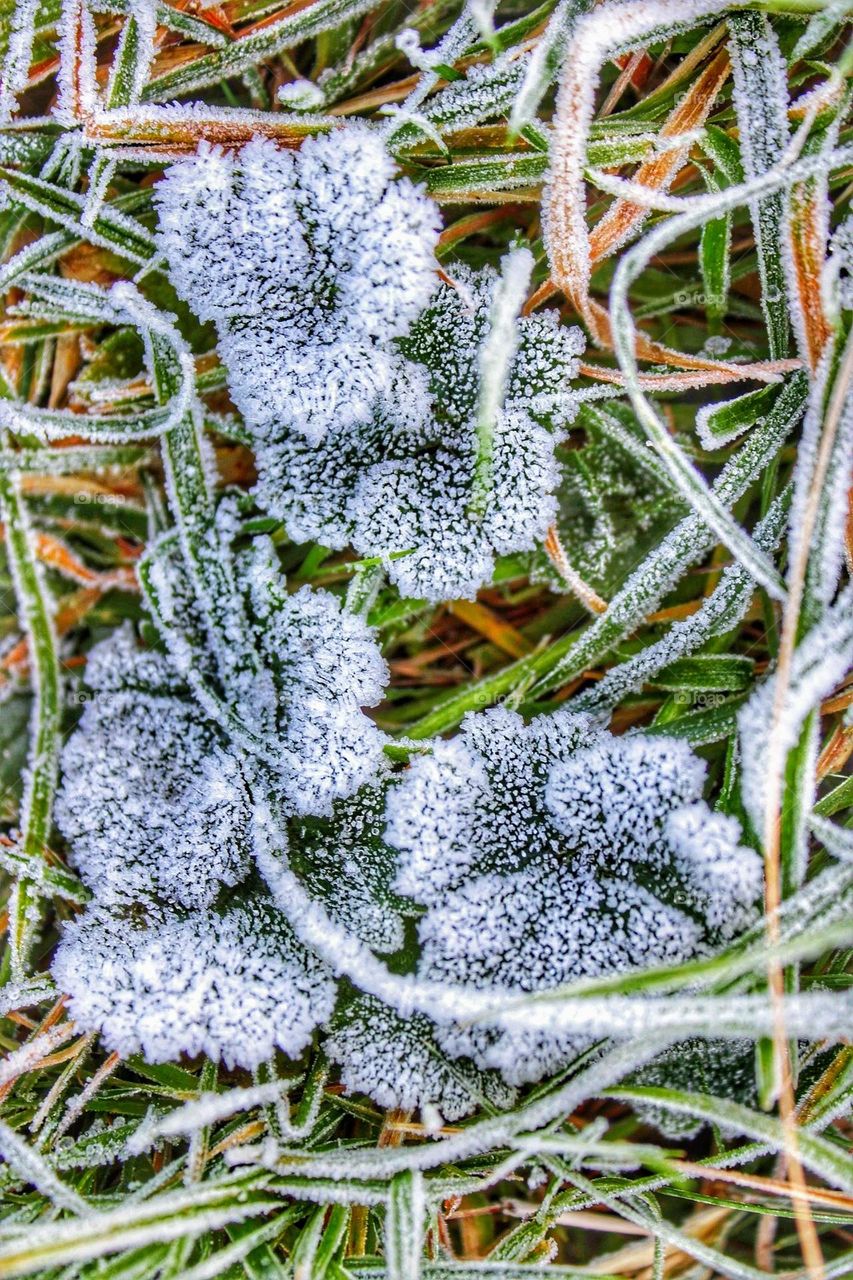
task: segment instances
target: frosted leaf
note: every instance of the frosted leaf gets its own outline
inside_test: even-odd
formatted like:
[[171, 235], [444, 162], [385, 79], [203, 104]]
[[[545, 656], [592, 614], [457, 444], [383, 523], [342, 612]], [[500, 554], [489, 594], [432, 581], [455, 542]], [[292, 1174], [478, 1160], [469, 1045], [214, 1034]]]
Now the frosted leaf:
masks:
[[470, 1062], [450, 1061], [436, 1042], [435, 1029], [424, 1015], [402, 1016], [374, 997], [360, 996], [347, 1004], [335, 1015], [325, 1047], [332, 1060], [341, 1065], [341, 1081], [351, 1091], [366, 1094], [382, 1107], [407, 1110], [435, 1106], [444, 1120], [453, 1121], [475, 1110], [484, 1100], [501, 1107], [512, 1105], [513, 1094], [496, 1075], [479, 1071]]
[[[752, 918], [761, 890], [761, 862], [752, 850], [739, 846], [739, 827], [733, 819], [711, 813], [701, 798], [705, 767], [683, 742], [661, 738], [614, 738], [588, 718], [563, 710], [525, 725], [517, 713], [500, 708], [467, 717], [456, 740], [436, 743], [432, 755], [416, 758], [389, 797], [387, 840], [401, 851], [396, 887], [429, 908], [417, 927], [421, 950], [417, 973], [421, 979], [505, 995], [550, 989], [581, 979], [657, 964], [677, 964], [741, 930]], [[435, 1038], [453, 1056], [465, 1054], [481, 1067], [499, 1069], [510, 1084], [536, 1080], [566, 1064], [588, 1041], [571, 1028], [519, 1027], [497, 1031], [485, 1025], [444, 1022]]]
[[672, 811], [666, 819], [666, 838], [673, 851], [675, 871], [683, 877], [696, 909], [702, 913], [709, 931], [717, 937], [727, 940], [745, 929], [754, 918], [755, 905], [761, 894], [763, 883], [761, 863], [751, 850], [739, 845], [740, 827], [735, 819], [720, 813], [710, 813], [702, 801]]
[[[686, 1040], [667, 1050], [638, 1072], [630, 1082], [646, 1086], [667, 1088], [680, 1091], [706, 1094], [735, 1101], [753, 1108], [757, 1103], [755, 1084], [755, 1048], [753, 1042], [734, 1040]], [[703, 1129], [705, 1122], [686, 1113], [672, 1111], [659, 1104], [633, 1102], [633, 1108], [645, 1123], [654, 1127], [666, 1136], [677, 1141], [693, 1138]]]
[[313, 894], [321, 899], [333, 919], [377, 952], [394, 952], [404, 944], [404, 928], [400, 912], [405, 906], [390, 889], [396, 855], [384, 842], [384, 810], [390, 772], [382, 771], [349, 799], [336, 801], [329, 819], [295, 818], [290, 823], [290, 861], [293, 868], [310, 887]]
[[705, 766], [684, 741], [640, 737], [608, 738], [552, 768], [545, 798], [561, 831], [567, 836], [570, 846], [590, 851], [616, 873], [630, 873], [631, 864], [639, 859], [661, 861], [665, 859], [664, 828], [673, 808], [687, 803], [700, 794], [705, 774]]
[[259, 480], [255, 492], [262, 507], [284, 520], [290, 537], [340, 549], [350, 544], [362, 555], [400, 556], [388, 561], [388, 574], [405, 596], [435, 600], [472, 596], [492, 575], [495, 555], [533, 549], [555, 518], [558, 471], [554, 450], [577, 409], [568, 382], [576, 376], [583, 340], [579, 331], [562, 326], [553, 312], [527, 317], [517, 322], [518, 350], [509, 372], [504, 402], [495, 419], [490, 494], [481, 515], [473, 510], [477, 452], [478, 358], [488, 331], [491, 302], [498, 278], [490, 269], [476, 273], [460, 267], [455, 288], [444, 285], [399, 348], [411, 363], [400, 370], [390, 391], [362, 421], [335, 423], [317, 449], [308, 448], [298, 433], [286, 430], [256, 445]]
[[231, 395], [251, 429], [262, 439], [276, 436], [284, 426], [317, 443], [333, 424], [339, 429], [366, 416], [377, 394], [389, 391], [400, 359], [392, 340], [403, 335], [429, 298], [435, 283], [434, 249], [439, 229], [438, 208], [407, 179], [394, 179], [394, 166], [380, 136], [362, 124], [350, 124], [328, 136], [308, 139], [297, 154], [277, 147], [271, 140], [256, 137], [237, 154], [202, 145], [196, 155], [170, 168], [155, 193], [160, 222], [160, 243], [169, 262], [172, 283], [202, 320], [216, 320], [221, 356], [228, 370]]
[[[702, 932], [695, 922], [639, 885], [601, 873], [587, 862], [575, 866], [547, 856], [510, 875], [488, 874], [473, 879], [428, 911], [418, 930], [423, 953], [418, 973], [436, 981], [463, 983], [476, 989], [516, 993], [552, 988], [576, 979], [657, 963], [677, 964], [700, 949]], [[537, 1080], [565, 1066], [589, 1041], [568, 1029], [560, 1033], [529, 1028], [501, 1034], [485, 1027], [453, 1024], [438, 1029], [437, 1040], [451, 1055], [468, 1054], [480, 1067], [500, 1069], [507, 1082], [514, 1085]]]
[[[557, 449], [560, 476], [555, 526], [570, 563], [586, 583], [609, 597], [656, 542], [684, 516], [684, 504], [658, 469], [632, 414], [616, 404], [604, 412], [583, 407], [579, 420], [585, 435], [578, 447]], [[539, 551], [534, 562], [534, 576], [563, 590], [565, 585], [545, 555]]]
[[209, 906], [223, 885], [232, 886], [244, 878], [250, 862], [250, 801], [242, 768], [219, 730], [205, 718], [195, 703], [179, 695], [180, 683], [174, 667], [163, 655], [138, 649], [128, 628], [120, 630], [91, 651], [85, 678], [94, 695], [87, 700], [80, 724], [62, 754], [62, 785], [56, 800], [56, 822], [70, 845], [73, 864], [101, 902], [118, 903], [155, 894], [169, 902], [194, 909]]
[[249, 588], [257, 647], [272, 676], [276, 695], [277, 785], [299, 814], [329, 814], [333, 800], [348, 796], [374, 775], [382, 758], [384, 736], [361, 709], [381, 702], [388, 676], [387, 667], [366, 621], [348, 612], [337, 598], [327, 592], [304, 586], [290, 596], [285, 593], [284, 581], [274, 561], [271, 544], [260, 543], [251, 562], [243, 562], [249, 577]]
[[588, 717], [576, 717], [563, 709], [552, 716], [537, 717], [526, 727], [518, 714], [501, 707], [464, 717], [462, 731], [454, 740], [435, 742], [432, 753], [415, 759], [405, 774], [401, 786], [388, 795], [386, 839], [401, 852], [395, 888], [420, 902], [440, 905], [448, 890], [457, 888], [472, 875], [485, 871], [514, 871], [541, 854], [558, 851], [563, 841], [545, 804], [544, 788], [549, 766], [600, 736]]
[[297, 942], [283, 916], [263, 896], [249, 895], [220, 914], [205, 909], [185, 913], [150, 907], [144, 914], [94, 906], [66, 927], [52, 966], [58, 985], [70, 995], [70, 1014], [81, 1029], [100, 1032], [107, 1046], [124, 1057], [138, 1051], [151, 1063], [204, 1053], [212, 1059], [251, 1068], [270, 1058], [277, 1046], [292, 1058], [299, 1055], [309, 1042], [316, 1026], [329, 1018], [334, 1004], [336, 986], [328, 969]]
[[[462, 79], [449, 83], [424, 104], [417, 117], [427, 122], [441, 133], [472, 127], [490, 120], [508, 116], [525, 76], [531, 55], [525, 54], [519, 57], [516, 49], [487, 63], [475, 63], [468, 67]], [[400, 147], [415, 141], [417, 124], [401, 123], [395, 134], [395, 146]], [[432, 61], [432, 55], [407, 47], [403, 50], [413, 65], [419, 65], [415, 59]]]
[[[388, 672], [374, 637], [364, 620], [348, 612], [333, 594], [305, 586], [290, 595], [270, 540], [258, 537], [250, 551], [239, 556], [234, 575], [242, 597], [244, 625], [253, 642], [260, 669], [243, 673], [238, 718], [260, 737], [260, 744], [243, 744], [267, 773], [289, 813], [328, 814], [335, 799], [350, 795], [373, 775], [382, 757], [384, 735], [361, 710], [382, 700]], [[213, 677], [182, 560], [166, 549], [153, 566], [159, 616], [167, 629], [167, 641], [181, 671], [192, 684], [199, 673], [208, 684]], [[245, 658], [247, 645], [236, 642], [233, 653]], [[220, 554], [230, 555], [224, 537]], [[205, 704], [209, 714], [216, 715], [216, 708]], [[192, 686], [203, 699], [205, 689]]]

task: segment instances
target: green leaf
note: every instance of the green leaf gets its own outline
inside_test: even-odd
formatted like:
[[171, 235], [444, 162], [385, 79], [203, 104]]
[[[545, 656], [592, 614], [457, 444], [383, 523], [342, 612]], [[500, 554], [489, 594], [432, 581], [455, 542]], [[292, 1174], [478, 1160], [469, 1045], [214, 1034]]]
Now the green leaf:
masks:
[[421, 1272], [425, 1223], [425, 1195], [422, 1174], [414, 1171], [405, 1171], [395, 1175], [391, 1180], [387, 1205], [384, 1238], [388, 1280], [419, 1280]]

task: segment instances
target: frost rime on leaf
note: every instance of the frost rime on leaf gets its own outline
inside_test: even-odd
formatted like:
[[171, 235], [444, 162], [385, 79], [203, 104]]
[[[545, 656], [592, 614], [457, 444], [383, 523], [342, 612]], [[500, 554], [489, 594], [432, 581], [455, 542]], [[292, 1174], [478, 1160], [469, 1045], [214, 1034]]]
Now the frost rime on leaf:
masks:
[[[516, 713], [499, 709], [467, 717], [458, 739], [435, 745], [433, 756], [418, 758], [389, 797], [387, 838], [401, 853], [396, 887], [429, 907], [419, 925], [420, 977], [504, 994], [552, 988], [579, 979], [658, 963], [677, 964], [746, 926], [761, 890], [761, 865], [754, 852], [738, 845], [739, 830], [734, 820], [710, 812], [701, 797], [705, 766], [677, 740], [611, 737], [587, 718], [562, 711], [525, 725]], [[466, 1053], [481, 1067], [498, 1068], [510, 1084], [537, 1079], [565, 1064], [584, 1043], [568, 1026], [558, 1032], [524, 1029], [497, 1033], [485, 1026], [444, 1025], [438, 1027], [437, 1040], [453, 1056]]]
[[206, 909], [185, 913], [151, 906], [143, 913], [91, 905], [80, 919], [66, 926], [52, 969], [61, 988], [70, 994], [71, 1015], [83, 1027], [99, 1030], [109, 1048], [125, 1056], [139, 1051], [151, 1063], [202, 1053], [229, 1066], [253, 1067], [270, 1058], [276, 1047], [295, 1058], [308, 1043], [316, 1026], [331, 1016], [336, 985], [328, 969], [297, 942], [284, 918], [264, 896], [250, 895], [221, 914]]
[[283, 425], [318, 443], [333, 424], [338, 429], [367, 415], [377, 393], [390, 390], [400, 358], [391, 340], [402, 336], [427, 301], [435, 285], [434, 249], [438, 232], [437, 207], [406, 179], [394, 179], [394, 166], [379, 135], [360, 125], [349, 125], [329, 136], [307, 140], [298, 154], [281, 149], [268, 139], [256, 138], [235, 155], [203, 145], [195, 156], [170, 168], [156, 190], [161, 244], [168, 259], [173, 284], [202, 320], [215, 320], [232, 397], [259, 439], [274, 438]]
[[[361, 710], [382, 700], [388, 669], [364, 620], [347, 612], [331, 593], [304, 587], [289, 596], [271, 542], [258, 538], [250, 553], [240, 555], [234, 569], [246, 630], [253, 640], [261, 670], [244, 672], [239, 718], [262, 740], [263, 748], [253, 753], [274, 780], [276, 792], [288, 812], [328, 814], [335, 799], [348, 796], [373, 775], [382, 756], [383, 734]], [[165, 547], [152, 567], [160, 618], [181, 671], [191, 683], [200, 671], [205, 683], [214, 678], [204, 647], [188, 577], [173, 548]], [[220, 554], [229, 556], [227, 537], [223, 537]], [[242, 655], [246, 646], [235, 645], [235, 654]], [[220, 515], [224, 533], [228, 513]]]
[[[584, 439], [579, 447], [558, 449], [560, 474], [556, 528], [571, 565], [587, 583], [609, 596], [643, 557], [645, 551], [673, 527], [684, 514], [684, 504], [651, 458], [645, 439], [638, 433], [635, 419], [615, 404], [605, 412], [582, 408], [578, 425], [583, 427]], [[543, 553], [538, 554], [535, 563], [536, 576], [552, 582], [560, 590], [564, 585]]]
[[287, 596], [271, 545], [260, 541], [252, 560], [242, 565], [248, 576], [252, 622], [258, 649], [272, 678], [276, 696], [274, 731], [279, 751], [277, 783], [289, 804], [300, 814], [329, 814], [334, 800], [351, 795], [362, 784], [372, 778], [382, 759], [383, 735], [361, 708], [376, 705], [383, 697], [388, 671], [375, 640], [363, 619], [348, 612], [334, 595], [305, 586]]
[[404, 944], [404, 933], [400, 910], [404, 905], [390, 889], [395, 855], [384, 842], [384, 819], [385, 799], [390, 777], [381, 771], [351, 798], [337, 801], [329, 818], [294, 818], [291, 824], [291, 863], [336, 921], [378, 953], [397, 951]]
[[511, 1106], [513, 1094], [495, 1074], [478, 1071], [470, 1062], [450, 1061], [436, 1041], [435, 1029], [427, 1017], [417, 1014], [405, 1018], [374, 997], [361, 996], [348, 1003], [335, 1015], [325, 1047], [332, 1060], [341, 1064], [341, 1080], [349, 1090], [366, 1094], [381, 1106], [411, 1110], [431, 1105], [437, 1108], [443, 1119], [453, 1121], [471, 1112], [485, 1099], [497, 1106]]
[[85, 679], [95, 695], [86, 703], [80, 726], [66, 745], [62, 759], [63, 779], [56, 806], [57, 823], [71, 847], [74, 865], [101, 902], [118, 903], [155, 895], [178, 906], [201, 909], [210, 905], [223, 885], [233, 886], [245, 877], [250, 861], [250, 801], [241, 767], [220, 731], [206, 719], [194, 703], [181, 695], [181, 682], [171, 661], [159, 654], [138, 649], [128, 629], [118, 631], [91, 651]]
[[472, 596], [492, 576], [495, 555], [533, 549], [555, 518], [558, 474], [554, 451], [577, 407], [567, 384], [575, 375], [583, 340], [579, 331], [560, 326], [556, 315], [547, 313], [521, 319], [517, 326], [518, 351], [510, 369], [503, 406], [495, 417], [490, 496], [482, 514], [473, 511], [477, 446], [478, 358], [488, 331], [490, 309], [497, 278], [491, 270], [476, 273], [459, 268], [455, 289], [444, 285], [399, 347], [410, 363], [371, 413], [358, 422], [335, 424], [317, 448], [308, 448], [297, 432], [285, 431], [256, 447], [259, 478], [256, 493], [262, 506], [284, 520], [291, 538], [341, 548], [351, 544], [363, 555], [401, 556], [389, 561], [388, 574], [405, 596], [437, 600]]

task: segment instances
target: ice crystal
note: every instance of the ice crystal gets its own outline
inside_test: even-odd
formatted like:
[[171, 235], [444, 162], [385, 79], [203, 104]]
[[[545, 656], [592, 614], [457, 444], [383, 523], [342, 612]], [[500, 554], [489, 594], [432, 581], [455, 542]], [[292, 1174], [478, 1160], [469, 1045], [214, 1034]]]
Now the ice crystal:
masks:
[[307, 140], [298, 154], [279, 148], [270, 140], [257, 137], [236, 154], [203, 145], [194, 156], [171, 167], [156, 190], [161, 242], [175, 287], [203, 320], [215, 320], [233, 399], [258, 439], [275, 438], [286, 427], [317, 443], [333, 425], [337, 430], [368, 415], [377, 393], [390, 390], [400, 358], [392, 340], [401, 337], [428, 300], [436, 281], [433, 254], [438, 231], [438, 209], [407, 179], [394, 179], [394, 166], [378, 134], [353, 123], [331, 135]]
[[460, 268], [454, 286], [444, 285], [399, 346], [407, 360], [393, 387], [360, 422], [336, 422], [318, 448], [309, 448], [298, 432], [284, 430], [257, 445], [259, 502], [284, 520], [291, 537], [340, 549], [351, 543], [361, 554], [389, 556], [389, 575], [404, 595], [433, 600], [472, 596], [492, 575], [495, 555], [533, 549], [555, 518], [558, 473], [554, 450], [574, 415], [575, 403], [567, 384], [575, 374], [583, 340], [578, 330], [561, 326], [553, 312], [522, 318], [517, 325], [517, 352], [509, 372], [503, 404], [494, 419], [489, 491], [482, 512], [474, 509], [477, 458], [478, 360], [489, 331], [491, 305], [498, 279], [490, 269], [476, 273]]
[[121, 629], [91, 651], [85, 678], [92, 695], [86, 702], [80, 725], [69, 741], [62, 756], [63, 780], [56, 807], [57, 823], [71, 847], [73, 862], [88, 886], [105, 903], [125, 902], [154, 894], [171, 903], [197, 910], [211, 905], [222, 885], [234, 885], [245, 877], [250, 857], [250, 802], [243, 773], [224, 736], [181, 691], [181, 683], [172, 662], [158, 653], [139, 649], [128, 629]]
[[[727, 1098], [745, 1105], [755, 1106], [757, 1099], [755, 1087], [755, 1051], [752, 1042], [733, 1040], [687, 1040], [668, 1050], [637, 1073], [635, 1081], [642, 1085]], [[634, 1106], [642, 1119], [668, 1137], [678, 1141], [695, 1137], [704, 1126], [704, 1121], [688, 1114], [667, 1109], [664, 1105], [644, 1103]]]
[[351, 795], [363, 783], [372, 778], [381, 759], [384, 737], [361, 709], [380, 702], [389, 673], [371, 631], [363, 619], [348, 612], [334, 595], [305, 586], [287, 596], [270, 544], [260, 544], [251, 563], [251, 590], [252, 624], [261, 659], [272, 674], [276, 708], [274, 729], [278, 751], [278, 785], [298, 814], [328, 814], [334, 800]]
[[[398, 789], [389, 795], [387, 838], [401, 853], [396, 887], [429, 908], [419, 925], [421, 977], [504, 993], [549, 989], [575, 980], [657, 963], [677, 963], [745, 927], [761, 889], [761, 865], [754, 852], [738, 845], [739, 828], [733, 819], [711, 813], [701, 798], [705, 767], [680, 740], [613, 737], [586, 718], [564, 710], [525, 725], [517, 714], [502, 708], [466, 718], [461, 736], [413, 762]], [[568, 1025], [557, 1032], [525, 1029], [498, 1034], [484, 1026], [440, 1025], [437, 1040], [452, 1055], [467, 1054], [481, 1067], [499, 1068], [510, 1084], [536, 1079], [567, 1062], [582, 1043]]]
[[278, 1049], [297, 1057], [309, 1041], [316, 1026], [329, 1018], [335, 1000], [335, 983], [328, 969], [297, 942], [283, 916], [261, 895], [248, 895], [222, 912], [198, 909], [189, 913], [149, 906], [144, 913], [94, 905], [66, 928], [52, 967], [60, 988], [69, 993], [71, 1015], [83, 1028], [99, 1030], [107, 1046], [123, 1057], [139, 1051], [151, 1063], [202, 1053], [229, 1066], [256, 1067]]

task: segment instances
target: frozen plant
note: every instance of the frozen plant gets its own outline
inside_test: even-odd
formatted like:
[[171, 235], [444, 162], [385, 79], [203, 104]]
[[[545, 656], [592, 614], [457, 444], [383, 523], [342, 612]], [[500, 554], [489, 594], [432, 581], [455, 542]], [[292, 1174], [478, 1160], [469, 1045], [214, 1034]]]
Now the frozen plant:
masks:
[[244, 878], [249, 866], [251, 805], [243, 770], [221, 731], [208, 720], [186, 692], [172, 662], [165, 655], [140, 649], [127, 625], [92, 649], [86, 667], [87, 698], [80, 724], [66, 745], [62, 758], [63, 780], [56, 804], [56, 820], [71, 849], [74, 865], [89, 888], [105, 903], [127, 903], [144, 894], [190, 910], [209, 907], [223, 886], [232, 886]]
[[[428, 908], [419, 925], [420, 977], [506, 994], [550, 989], [577, 980], [651, 965], [678, 963], [731, 936], [751, 920], [761, 891], [761, 864], [754, 852], [738, 844], [739, 828], [734, 820], [711, 812], [701, 798], [705, 767], [682, 741], [662, 738], [614, 738], [588, 718], [561, 711], [525, 724], [516, 712], [498, 709], [466, 718], [459, 738], [435, 744], [433, 755], [416, 759], [389, 800], [387, 840], [401, 851], [396, 887]], [[555, 1033], [525, 1030], [497, 1033], [482, 1026], [440, 1025], [436, 1039], [451, 1056], [466, 1054], [480, 1067], [498, 1069], [511, 1085], [538, 1079], [568, 1062], [583, 1043], [567, 1024]]]
[[[255, 767], [266, 773], [286, 813], [328, 814], [335, 799], [352, 795], [362, 783], [373, 776], [382, 757], [384, 736], [361, 708], [374, 706], [382, 700], [389, 672], [369, 626], [329, 592], [304, 586], [289, 595], [272, 543], [261, 537], [235, 560], [236, 600], [232, 615], [245, 627], [245, 641], [233, 651], [246, 665], [236, 686], [240, 703], [235, 715], [256, 737], [248, 750]], [[200, 630], [197, 605], [182, 562], [168, 545], [152, 563], [151, 576], [159, 616], [177, 667], [196, 688], [199, 671], [206, 673], [201, 688], [217, 676], [204, 635]], [[226, 537], [222, 538], [221, 555], [231, 554]], [[250, 670], [247, 653], [255, 654], [255, 670]]]
[[284, 520], [290, 537], [341, 549], [350, 544], [362, 555], [387, 557], [389, 576], [405, 596], [435, 601], [472, 596], [492, 577], [496, 555], [531, 550], [543, 539], [557, 512], [558, 465], [554, 453], [577, 409], [569, 383], [576, 376], [583, 339], [579, 330], [561, 325], [555, 313], [536, 314], [517, 320], [515, 353], [508, 370], [503, 399], [494, 416], [487, 489], [479, 502], [478, 420], [481, 354], [491, 328], [498, 277], [490, 268], [477, 272], [459, 267], [452, 285], [444, 283], [398, 347], [405, 359], [389, 392], [377, 399], [370, 414], [337, 420], [318, 447], [309, 447], [300, 432], [285, 428], [257, 444], [258, 499], [263, 507]]
[[342, 1083], [351, 1091], [366, 1094], [381, 1106], [410, 1110], [419, 1108], [425, 1116], [433, 1107], [442, 1119], [452, 1121], [468, 1114], [484, 1103], [502, 1107], [512, 1105], [515, 1092], [506, 1086], [496, 1073], [478, 1070], [469, 1060], [449, 1058], [437, 1041], [435, 1027], [426, 1016], [419, 1014], [404, 1017], [375, 997], [361, 995], [342, 1003], [336, 1012], [325, 1047], [332, 1060], [340, 1064]]
[[[657, 539], [670, 530], [685, 513], [684, 506], [646, 444], [631, 412], [613, 403], [604, 410], [588, 405], [581, 408], [576, 426], [584, 432], [581, 440], [572, 432], [572, 446], [558, 450], [559, 478], [555, 527], [570, 564], [588, 584], [609, 597]], [[565, 585], [543, 552], [538, 553], [534, 566], [536, 576], [563, 590]]]
[[369, 414], [377, 394], [391, 390], [400, 361], [394, 340], [404, 335], [429, 298], [436, 282], [434, 253], [439, 227], [438, 208], [406, 178], [394, 178], [394, 165], [379, 134], [362, 124], [348, 124], [327, 136], [308, 139], [296, 153], [258, 136], [237, 153], [202, 144], [197, 154], [169, 168], [155, 192], [160, 227], [159, 238], [175, 288], [201, 319], [215, 321], [232, 397], [261, 445], [289, 429], [313, 443]]
[[106, 1045], [123, 1057], [139, 1052], [151, 1063], [202, 1053], [229, 1066], [254, 1067], [270, 1058], [277, 1047], [296, 1058], [309, 1042], [316, 1027], [332, 1014], [336, 984], [328, 969], [297, 942], [285, 919], [263, 893], [248, 892], [220, 911], [197, 908], [188, 912], [150, 904], [125, 909], [92, 904], [79, 919], [66, 926], [52, 968], [59, 986], [70, 995], [71, 1015], [83, 1029], [100, 1031]]

